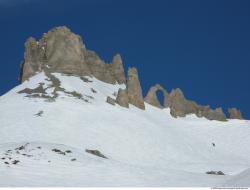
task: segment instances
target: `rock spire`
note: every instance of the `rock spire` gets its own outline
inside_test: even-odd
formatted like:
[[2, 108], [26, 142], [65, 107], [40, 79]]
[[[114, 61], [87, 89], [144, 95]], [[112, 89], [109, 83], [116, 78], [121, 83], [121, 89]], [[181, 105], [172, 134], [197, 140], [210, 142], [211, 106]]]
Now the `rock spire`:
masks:
[[129, 68], [128, 71], [127, 89], [128, 95], [129, 103], [132, 104], [137, 107], [144, 110], [145, 108], [143, 96], [142, 94], [142, 90], [139, 79], [137, 69], [133, 67], [134, 68]]

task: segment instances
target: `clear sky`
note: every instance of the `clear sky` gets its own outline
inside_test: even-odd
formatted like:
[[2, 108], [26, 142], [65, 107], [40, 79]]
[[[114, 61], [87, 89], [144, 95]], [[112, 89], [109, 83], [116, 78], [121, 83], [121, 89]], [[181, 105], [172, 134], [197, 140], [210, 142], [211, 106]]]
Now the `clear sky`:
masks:
[[134, 66], [138, 68], [144, 94], [148, 91], [150, 86], [159, 83], [169, 91], [173, 88], [181, 88], [188, 99], [192, 99], [201, 104], [208, 104], [213, 108], [222, 106], [225, 112], [228, 107], [236, 107], [241, 109], [245, 117], [250, 119], [250, 18], [250, 1], [246, 0], [169, 0], [0, 0], [0, 60], [1, 64], [0, 77], [0, 94], [3, 94], [18, 84], [19, 67], [23, 57], [25, 40], [30, 36], [39, 39], [43, 33], [56, 26], [66, 25], [74, 32], [82, 36], [86, 47], [97, 52], [106, 62], [110, 62], [114, 54], [121, 53], [125, 67]]

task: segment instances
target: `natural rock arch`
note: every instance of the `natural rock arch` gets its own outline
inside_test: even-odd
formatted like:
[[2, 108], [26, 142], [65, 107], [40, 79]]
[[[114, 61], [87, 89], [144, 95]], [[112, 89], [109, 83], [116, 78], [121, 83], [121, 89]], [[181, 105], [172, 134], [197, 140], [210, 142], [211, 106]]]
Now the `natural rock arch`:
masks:
[[[162, 87], [161, 85], [157, 84], [154, 86], [153, 86], [150, 88], [148, 93], [144, 100], [148, 103], [154, 106], [159, 108], [163, 108], [167, 107], [168, 95], [168, 94], [167, 90]], [[163, 105], [162, 106], [159, 100], [158, 101], [157, 92], [160, 91], [163, 93], [164, 99]]]

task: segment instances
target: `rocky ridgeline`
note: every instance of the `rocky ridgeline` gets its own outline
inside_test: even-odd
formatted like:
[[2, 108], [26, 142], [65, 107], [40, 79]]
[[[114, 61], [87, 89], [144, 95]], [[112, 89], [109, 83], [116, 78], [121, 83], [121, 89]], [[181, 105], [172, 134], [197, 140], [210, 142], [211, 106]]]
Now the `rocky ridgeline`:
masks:
[[[169, 93], [162, 86], [158, 84], [150, 88], [149, 92], [144, 99], [143, 96], [138, 73], [136, 68], [129, 68], [126, 79], [121, 56], [118, 54], [114, 56], [111, 64], [107, 64], [93, 51], [87, 50], [81, 38], [81, 37], [71, 32], [66, 26], [54, 28], [47, 33], [43, 34], [42, 38], [38, 41], [32, 37], [27, 40], [25, 44], [25, 48], [24, 61], [21, 68], [20, 81], [22, 82], [33, 76], [38, 72], [43, 71], [48, 74], [53, 72], [57, 72], [72, 75], [83, 77], [84, 76], [93, 76], [102, 81], [113, 84], [117, 83], [122, 84], [126, 84], [127, 89], [119, 89], [116, 100], [112, 100], [109, 96], [106, 102], [116, 103], [126, 108], [131, 104], [143, 110], [145, 109], [144, 101], [158, 108], [170, 108], [171, 114], [174, 117], [184, 117], [188, 114], [195, 114], [199, 117], [204, 117], [210, 120], [226, 121], [226, 117], [221, 108], [212, 109], [208, 106], [199, 105], [195, 102], [186, 99], [183, 93], [180, 89], [174, 89]], [[235, 108], [231, 108], [228, 110], [229, 114], [229, 118], [236, 119], [242, 119], [241, 112]], [[164, 104], [161, 105], [156, 95], [157, 91], [162, 91], [164, 96]]]
[[[170, 108], [170, 112], [173, 117], [184, 117], [189, 114], [196, 114], [196, 116], [200, 117], [204, 117], [210, 120], [213, 120], [226, 121], [226, 117], [224, 113], [223, 112], [222, 108], [217, 108], [214, 110], [207, 106], [198, 105], [196, 102], [192, 101], [186, 99], [182, 91], [178, 88], [173, 90], [169, 93], [162, 87], [158, 84], [152, 87], [151, 87], [146, 97], [145, 98], [145, 102], [146, 102], [157, 107], [162, 108], [157, 97], [156, 92], [158, 91], [162, 91], [164, 96], [164, 103], [163, 108]], [[237, 119], [241, 119], [239, 116]]]

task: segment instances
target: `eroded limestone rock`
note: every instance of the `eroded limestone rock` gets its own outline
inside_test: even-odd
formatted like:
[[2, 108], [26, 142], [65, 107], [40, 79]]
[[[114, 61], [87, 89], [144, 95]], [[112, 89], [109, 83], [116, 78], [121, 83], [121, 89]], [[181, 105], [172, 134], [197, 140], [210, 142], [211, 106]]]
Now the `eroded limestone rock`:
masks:
[[87, 66], [84, 63], [84, 51], [86, 51], [85, 47], [82, 40], [80, 36], [73, 33], [67, 27], [63, 26], [64, 27], [57, 27], [44, 34], [42, 38], [39, 42], [39, 46], [42, 46], [45, 52], [45, 62], [43, 66], [48, 68], [54, 72], [66, 73], [69, 74], [80, 75], [84, 74], [89, 75], [90, 73]]
[[128, 72], [127, 89], [129, 101], [130, 104], [132, 104], [137, 107], [143, 110], [145, 110], [145, 106], [140, 83], [137, 70], [136, 68], [130, 68], [129, 67]]
[[119, 89], [118, 94], [116, 100], [117, 104], [118, 104], [123, 107], [128, 108], [129, 108], [129, 101], [128, 94], [126, 89]]
[[26, 41], [25, 46], [25, 52], [24, 57], [25, 61], [22, 66], [21, 71], [22, 72], [21, 81], [22, 83], [25, 79], [26, 80], [32, 76], [36, 74], [35, 73], [40, 71], [41, 69], [41, 65], [42, 65], [40, 57], [42, 57], [41, 53], [39, 48], [40, 48], [38, 44], [34, 38], [31, 37]]
[[204, 111], [202, 115], [206, 118], [210, 120], [226, 121], [227, 121], [226, 118], [226, 116], [223, 111], [222, 108], [217, 108], [214, 110], [210, 109], [206, 111]]
[[171, 112], [170, 112], [173, 117], [184, 117], [188, 114], [194, 113], [196, 114], [198, 107], [198, 106], [195, 102], [191, 101], [188, 101], [185, 97], [182, 91], [178, 88], [173, 90], [172, 90], [168, 97], [166, 106], [169, 107]]
[[112, 69], [112, 74], [118, 83], [121, 84], [126, 83], [126, 81], [124, 69], [122, 59], [120, 55], [121, 54], [118, 54], [114, 56], [112, 62], [111, 67], [112, 67], [111, 71]]
[[24, 62], [22, 67], [21, 76], [21, 82], [28, 79], [36, 73], [41, 71], [45, 69], [49, 72], [57, 72], [74, 75], [81, 76], [93, 76], [102, 81], [113, 84], [117, 82], [120, 84], [125, 83], [125, 76], [121, 56], [119, 55], [114, 56], [112, 64], [107, 64], [102, 60], [98, 56], [95, 52], [86, 49], [84, 44], [80, 36], [73, 33], [66, 26], [54, 28], [47, 33], [46, 32], [38, 42], [33, 38], [29, 38], [25, 44], [25, 49]]
[[[57, 72], [72, 75], [80, 76], [83, 81], [88, 82], [92, 81], [85, 80], [85, 76], [93, 76], [102, 81], [112, 84], [118, 83], [121, 84], [126, 83], [125, 75], [121, 56], [118, 54], [114, 56], [111, 64], [107, 64], [93, 51], [86, 49], [86, 48], [80, 36], [73, 33], [67, 27], [63, 26], [61, 27], [57, 27], [44, 34], [38, 42], [35, 38], [30, 38], [26, 41], [25, 46], [24, 62], [23, 62], [20, 76], [20, 80], [23, 82], [38, 72], [45, 71], [46, 75], [51, 75], [50, 78], [54, 78], [50, 73]], [[221, 108], [218, 108], [214, 110], [207, 106], [202, 106], [193, 101], [187, 100], [181, 90], [179, 89], [172, 90], [170, 94], [162, 87], [158, 84], [152, 87], [151, 87], [145, 99], [146, 102], [154, 106], [161, 108], [170, 108], [170, 111], [173, 117], [183, 117], [189, 114], [195, 114], [199, 117], [204, 117], [211, 120], [215, 120], [226, 121], [226, 117]], [[126, 90], [119, 90], [116, 100], [109, 97], [108, 100], [111, 104], [117, 103], [123, 107], [127, 107], [131, 104], [143, 110], [145, 109], [143, 96], [137, 70], [134, 68], [129, 68], [128, 73], [127, 86]], [[231, 119], [243, 119], [240, 111], [234, 108], [228, 110]], [[160, 90], [163, 92], [164, 98], [164, 105], [161, 105], [157, 97], [156, 92]], [[63, 91], [60, 86], [56, 86], [53, 98], [57, 96], [57, 91]], [[75, 93], [72, 96], [84, 99], [79, 94]], [[27, 95], [31, 95], [38, 96], [36, 92]], [[41, 86], [39, 88], [35, 90], [41, 90]], [[26, 92], [31, 92], [27, 88]]]
[[182, 91], [178, 88], [174, 90], [172, 90], [167, 99], [167, 102], [166, 107], [168, 107], [170, 108], [170, 112], [173, 117], [184, 117], [189, 114], [194, 114], [198, 116], [196, 117], [204, 117], [210, 120], [213, 120], [226, 121], [226, 117], [224, 113], [223, 112], [222, 108], [217, 108], [214, 110], [207, 106], [198, 105], [196, 102], [192, 101], [186, 99]]
[[[151, 87], [147, 95], [144, 99], [145, 101], [146, 102], [156, 107], [161, 108], [166, 107], [167, 105], [168, 93], [161, 85], [157, 84], [156, 85]], [[157, 91], [161, 91], [163, 92], [164, 100], [164, 105], [161, 105], [161, 104], [158, 99], [157, 96]]]
[[242, 116], [241, 111], [235, 108], [229, 108], [228, 111], [230, 120], [231, 119], [243, 119]]

